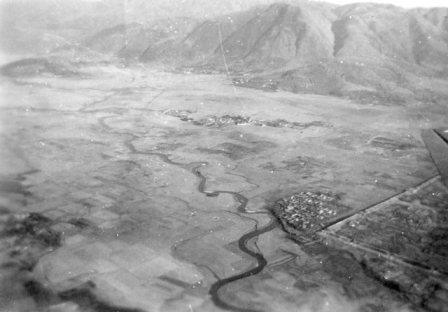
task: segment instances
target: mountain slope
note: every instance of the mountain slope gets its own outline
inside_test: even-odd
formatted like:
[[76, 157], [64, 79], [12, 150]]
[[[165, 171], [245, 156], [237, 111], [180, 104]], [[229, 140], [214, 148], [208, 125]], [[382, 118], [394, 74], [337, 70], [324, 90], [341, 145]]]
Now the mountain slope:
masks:
[[[447, 95], [446, 75], [448, 71], [447, 18], [447, 9], [415, 10], [406, 10], [393, 6], [373, 4], [356, 4], [334, 8], [323, 5], [317, 10], [304, 5], [294, 6], [283, 4], [277, 4], [269, 7], [224, 38], [223, 49], [219, 49], [216, 42], [213, 55], [207, 61], [223, 68], [219, 61], [224, 54], [230, 68], [268, 72], [252, 78], [260, 85], [266, 85], [266, 80], [282, 89], [297, 92], [340, 95], [359, 100], [399, 103], [415, 100], [436, 99], [443, 102]], [[254, 85], [249, 79], [248, 85]], [[431, 83], [436, 78], [438, 83]]]
[[[288, 0], [287, 2], [270, 4], [273, 0], [253, 0], [248, 2], [233, 0], [214, 5], [204, 0], [190, 0], [180, 3], [173, 1], [148, 3], [141, 0], [129, 1], [127, 7], [121, 7], [123, 0], [112, 0], [112, 2], [101, 1], [88, 9], [71, 6], [76, 13], [70, 19], [58, 18], [66, 22], [53, 32], [42, 34], [40, 39], [47, 38], [46, 49], [64, 46], [71, 49], [80, 48], [143, 63], [165, 63], [179, 68], [186, 67], [216, 71], [229, 71], [235, 75], [246, 74], [237, 84], [245, 86], [266, 86], [298, 92], [339, 95], [359, 100], [400, 103], [415, 100], [443, 101], [448, 95], [448, 8], [441, 8], [408, 10], [390, 5], [368, 3], [337, 6], [326, 3]], [[92, 13], [93, 8], [104, 9], [93, 21], [83, 24]], [[206, 19], [179, 17], [183, 11], [186, 15], [211, 17]], [[231, 13], [236, 10], [250, 6], [250, 4], [269, 4], [256, 6], [244, 11]], [[170, 18], [155, 19], [157, 11], [163, 16], [169, 16], [169, 8], [173, 9]], [[41, 20], [33, 23], [44, 29], [50, 27]], [[220, 9], [224, 15], [215, 17]], [[36, 17], [31, 12], [24, 16]], [[13, 16], [21, 15], [16, 10]], [[186, 3], [192, 6], [188, 10]]]

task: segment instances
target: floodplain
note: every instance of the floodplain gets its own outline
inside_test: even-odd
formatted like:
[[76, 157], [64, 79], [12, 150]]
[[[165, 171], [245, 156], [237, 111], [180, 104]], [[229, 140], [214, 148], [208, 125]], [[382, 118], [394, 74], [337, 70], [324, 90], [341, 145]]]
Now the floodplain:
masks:
[[[14, 311], [278, 311], [444, 311], [447, 296], [445, 265], [446, 253], [424, 270], [423, 280], [437, 280], [440, 285], [434, 293], [416, 292], [411, 295], [393, 287], [380, 277], [390, 274], [344, 246], [358, 239], [370, 246], [386, 243], [381, 236], [387, 226], [388, 217], [381, 214], [381, 228], [368, 218], [359, 229], [346, 223], [332, 227], [337, 222], [420, 185], [436, 183], [439, 205], [447, 205], [447, 189], [437, 180], [438, 173], [420, 136], [421, 130], [446, 126], [447, 108], [433, 104], [411, 103], [403, 105], [360, 104], [350, 100], [328, 96], [296, 94], [282, 91], [270, 92], [234, 86], [231, 79], [223, 75], [184, 74], [134, 66], [123, 68], [107, 65], [86, 67], [82, 75], [65, 77], [46, 75], [2, 79], [1, 124], [1, 187], [0, 208], [2, 228], [10, 229], [2, 240], [2, 262], [15, 264], [2, 267], [0, 310]], [[338, 202], [316, 230], [290, 233], [270, 210], [280, 200], [302, 192], [325, 194], [336, 197]], [[392, 258], [401, 252], [389, 239], [385, 253]], [[430, 222], [419, 235], [424, 238], [438, 224]], [[57, 243], [42, 238], [52, 233], [59, 235]], [[46, 233], [38, 223], [43, 221], [52, 232]], [[22, 230], [31, 227], [34, 232], [26, 235]], [[25, 236], [31, 241], [29, 249], [24, 242]], [[25, 271], [23, 264], [26, 259], [31, 263]], [[428, 255], [422, 251], [420, 261]]]

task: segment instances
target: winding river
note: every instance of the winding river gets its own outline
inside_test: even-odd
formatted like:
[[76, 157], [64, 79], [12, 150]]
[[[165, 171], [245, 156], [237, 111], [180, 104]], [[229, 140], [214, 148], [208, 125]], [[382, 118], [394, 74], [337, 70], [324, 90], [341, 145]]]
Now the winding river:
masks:
[[[256, 266], [248, 270], [232, 276], [217, 280], [211, 287], [209, 291], [211, 298], [215, 305], [223, 309], [239, 312], [258, 312], [258, 310], [238, 307], [230, 304], [223, 300], [219, 294], [219, 290], [223, 287], [231, 283], [257, 274], [261, 272], [267, 264], [267, 261], [262, 253], [252, 250], [247, 246], [250, 240], [274, 229], [278, 225], [276, 219], [267, 212], [257, 212], [253, 213], [269, 215], [271, 221], [263, 227], [259, 228], [257, 226], [251, 231], [240, 237], [238, 241], [238, 246], [241, 251], [253, 258], [256, 262]], [[156, 156], [164, 162], [190, 171], [199, 179], [197, 190], [201, 193], [211, 197], [216, 197], [222, 194], [231, 194], [240, 204], [237, 209], [238, 214], [247, 214], [246, 208], [249, 199], [239, 193], [230, 191], [218, 190], [211, 192], [205, 192], [205, 186], [207, 181], [205, 176], [200, 172], [200, 168], [209, 164], [206, 162], [194, 162], [186, 164], [173, 161], [166, 154], [155, 152], [143, 152], [136, 149], [132, 142], [140, 137], [127, 132], [125, 134], [131, 137], [123, 142], [132, 154], [149, 155]], [[115, 116], [99, 117], [99, 124], [110, 132], [115, 132], [104, 120]]]
[[[250, 240], [262, 234], [272, 230], [278, 225], [275, 219], [271, 217], [271, 221], [265, 226], [261, 228], [254, 227], [256, 228], [254, 230], [241, 236], [238, 242], [238, 246], [241, 251], [252, 257], [257, 261], [257, 265], [251, 269], [235, 275], [216, 281], [210, 288], [209, 293], [215, 305], [221, 308], [234, 311], [244, 311], [248, 312], [257, 311], [257, 310], [242, 308], [231, 305], [220, 298], [219, 294], [219, 290], [226, 285], [241, 279], [252, 276], [261, 272], [267, 264], [267, 260], [264, 258], [263, 254], [249, 249], [247, 245]], [[240, 204], [236, 210], [240, 213], [247, 213], [245, 209], [249, 200], [239, 193], [227, 191], [215, 191], [211, 193], [205, 192], [206, 179], [198, 169], [203, 165], [192, 168], [192, 172], [201, 180], [197, 187], [198, 191], [209, 196], [217, 196], [221, 193], [225, 193], [233, 195], [234, 197]]]

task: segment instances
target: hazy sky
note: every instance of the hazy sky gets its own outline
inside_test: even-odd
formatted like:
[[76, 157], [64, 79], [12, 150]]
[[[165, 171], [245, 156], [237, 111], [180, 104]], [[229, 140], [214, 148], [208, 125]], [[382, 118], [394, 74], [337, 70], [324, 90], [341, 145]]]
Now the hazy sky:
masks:
[[[338, 4], [347, 4], [352, 3], [367, 2], [384, 3], [393, 4], [398, 6], [407, 8], [416, 7], [448, 7], [448, 0], [319, 0], [323, 2], [328, 2]], [[84, 1], [102, 1], [100, 0], [81, 0]], [[212, 1], [224, 1], [222, 0], [209, 0]], [[184, 0], [178, 0], [181, 1], [186, 1]]]
[[448, 7], [448, 0], [356, 0], [322, 0], [325, 2], [340, 4], [345, 4], [357, 2], [366, 2], [387, 3], [392, 4], [403, 7]]

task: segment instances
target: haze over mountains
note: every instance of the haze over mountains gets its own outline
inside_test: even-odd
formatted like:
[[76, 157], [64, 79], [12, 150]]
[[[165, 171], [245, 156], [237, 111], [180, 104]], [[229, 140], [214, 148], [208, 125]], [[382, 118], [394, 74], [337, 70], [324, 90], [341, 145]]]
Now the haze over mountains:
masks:
[[318, 2], [292, 1], [277, 3], [268, 0], [246, 1], [239, 0], [218, 2], [201, 0], [187, 1], [128, 1], [126, 6], [119, 0], [92, 2], [39, 0], [31, 2], [21, 0], [3, 3], [2, 48], [8, 52], [26, 53], [31, 50], [36, 54], [47, 52], [77, 51], [80, 55], [86, 52], [120, 58], [130, 62], [166, 64], [171, 67], [207, 71], [229, 71], [233, 74], [247, 74], [239, 83], [247, 86], [279, 88], [295, 92], [329, 94], [354, 98], [401, 103], [411, 100], [444, 102], [448, 92], [448, 8], [420, 9], [405, 9], [389, 5], [373, 4], [356, 4], [341, 6]]

